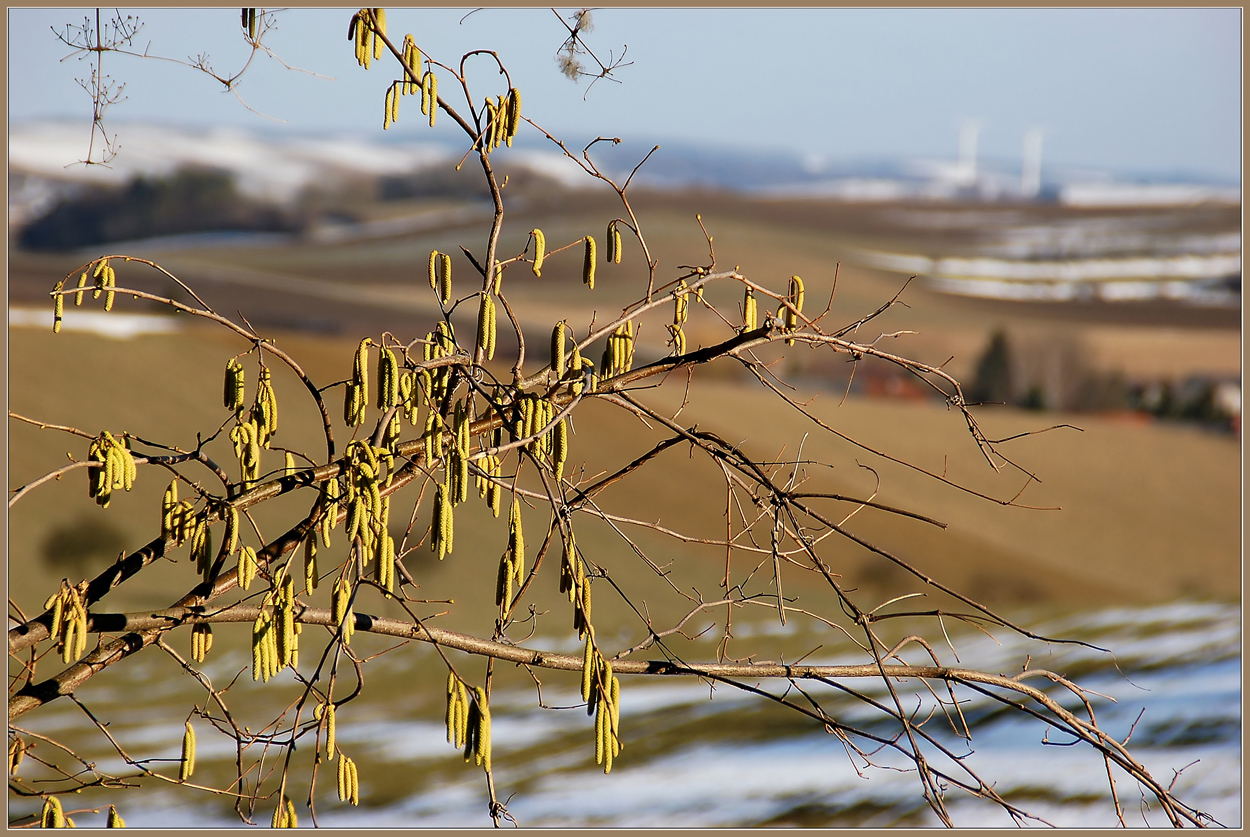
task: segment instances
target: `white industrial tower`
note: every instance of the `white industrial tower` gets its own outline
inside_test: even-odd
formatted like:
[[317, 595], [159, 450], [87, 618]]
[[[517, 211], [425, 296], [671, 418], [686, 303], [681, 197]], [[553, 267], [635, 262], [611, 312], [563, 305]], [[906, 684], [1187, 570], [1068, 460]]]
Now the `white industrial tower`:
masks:
[[965, 119], [960, 130], [959, 146], [958, 179], [961, 186], [968, 187], [974, 187], [977, 181], [977, 146], [978, 136], [981, 125], [979, 120], [973, 119]]
[[1022, 197], [1026, 199], [1033, 199], [1037, 197], [1041, 188], [1041, 169], [1042, 131], [1035, 127], [1030, 129], [1025, 133], [1023, 152], [1021, 191]]

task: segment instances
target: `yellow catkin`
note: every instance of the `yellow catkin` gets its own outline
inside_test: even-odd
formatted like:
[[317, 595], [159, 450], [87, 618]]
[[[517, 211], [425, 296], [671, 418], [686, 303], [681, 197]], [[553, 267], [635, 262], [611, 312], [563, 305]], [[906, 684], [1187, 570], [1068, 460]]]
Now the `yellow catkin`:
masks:
[[538, 429], [537, 416], [537, 401], [535, 397], [526, 396], [522, 402], [523, 427], [522, 434], [525, 437], [534, 436]]
[[197, 572], [206, 577], [211, 568], [213, 559], [211, 530], [205, 518], [201, 517], [198, 522], [191, 539], [191, 554], [196, 562]]
[[546, 247], [545, 240], [545, 235], [541, 229], [535, 228], [531, 232], [534, 242], [535, 249], [532, 268], [535, 276], [541, 276], [541, 269], [545, 256]]
[[338, 796], [340, 801], [345, 802], [350, 801], [350, 790], [349, 786], [350, 776], [349, 760], [346, 755], [342, 755], [339, 761], [337, 772], [337, 776]]
[[398, 366], [395, 354], [389, 347], [381, 346], [379, 350], [378, 369], [377, 400], [379, 410], [386, 411], [390, 409], [398, 403], [399, 394], [398, 379]]
[[332, 609], [335, 625], [342, 625], [342, 636], [344, 644], [349, 644], [354, 626], [354, 620], [350, 604], [351, 589], [346, 579], [341, 577], [336, 583], [332, 597]]
[[688, 285], [684, 279], [678, 281], [674, 294], [675, 303], [674, 324], [680, 325], [686, 322], [688, 317]]
[[450, 254], [439, 253], [439, 283], [438, 292], [443, 305], [449, 304], [452, 294], [452, 262]]
[[311, 533], [305, 541], [304, 570], [305, 590], [310, 593], [317, 588], [319, 577], [317, 557], [316, 535]]
[[194, 504], [189, 500], [180, 500], [175, 517], [178, 534], [177, 540], [180, 545], [192, 536], [197, 517], [194, 513]]
[[457, 746], [455, 739], [455, 721], [454, 717], [456, 694], [455, 683], [456, 679], [454, 673], [449, 670], [446, 689], [446, 713], [447, 741], [454, 746]]
[[81, 306], [83, 300], [84, 292], [88, 279], [87, 274], [84, 270], [79, 279], [77, 285], [78, 291], [75, 295], [75, 306]]
[[48, 598], [44, 605], [45, 609], [52, 609], [51, 626], [50, 631], [52, 636], [57, 636], [61, 632], [64, 607], [64, 598], [61, 590]]
[[492, 298], [489, 308], [488, 336], [487, 361], [494, 358], [497, 342], [497, 307]]
[[686, 339], [684, 331], [680, 325], [669, 324], [667, 327], [672, 337], [675, 354], [679, 356], [686, 354]]
[[624, 326], [625, 331], [624, 338], [625, 361], [624, 365], [623, 372], [629, 371], [632, 367], [635, 346], [634, 340], [632, 320], [627, 320]]
[[95, 280], [92, 297], [94, 299], [98, 299], [101, 295], [105, 287], [106, 278], [104, 277], [105, 271], [108, 265], [107, 259], [98, 262], [91, 276]]
[[62, 828], [66, 827], [66, 820], [60, 800], [54, 796], [50, 796], [45, 799], [41, 815], [41, 820], [40, 824], [42, 828]]
[[478, 345], [483, 351], [486, 360], [493, 359], [495, 347], [496, 331], [496, 318], [495, 305], [491, 293], [483, 293], [479, 312], [478, 337]]
[[88, 627], [88, 622], [86, 608], [80, 600], [76, 605], [75, 610], [77, 622], [77, 637], [73, 657], [75, 660], [81, 658], [85, 650]]
[[457, 699], [460, 710], [458, 713], [458, 739], [462, 747], [468, 738], [468, 712], [470, 705], [466, 687], [464, 683], [458, 680], [456, 685], [457, 693]]
[[192, 657], [199, 663], [203, 663], [211, 647], [213, 638], [211, 626], [206, 623], [198, 623], [192, 627], [191, 637], [192, 641]]
[[444, 518], [443, 507], [446, 502], [445, 493], [441, 484], [437, 490], [434, 500], [431, 525], [432, 536], [431, 541], [431, 551], [435, 552], [442, 561], [446, 554], [446, 546], [443, 525]]
[[254, 622], [252, 636], [252, 677], [253, 681], [267, 680], [267, 668], [264, 651], [264, 634], [268, 617], [267, 613], [262, 611]]
[[107, 449], [107, 453], [106, 472], [109, 477], [109, 487], [113, 489], [122, 487], [123, 474], [125, 466], [120, 452], [117, 446], [110, 444]]
[[[386, 17], [384, 8], [374, 8], [373, 13], [377, 33], [385, 35], [386, 30]], [[384, 44], [380, 38], [375, 38], [373, 44], [373, 56], [374, 60], [380, 60], [382, 56], [384, 48]]]
[[492, 150], [499, 145], [502, 133], [501, 128], [504, 120], [498, 102], [492, 101], [488, 96], [486, 100], [487, 126], [485, 130], [483, 144], [485, 149]]
[[366, 337], [359, 344], [354, 359], [354, 369], [353, 382], [358, 390], [362, 404], [368, 406], [368, 396], [369, 385], [368, 378], [368, 347], [373, 344], [372, 338]]
[[586, 637], [583, 660], [582, 679], [582, 694], [583, 700], [589, 700], [591, 695], [592, 673], [593, 673], [595, 658], [595, 650], [593, 644], [593, 637], [589, 632]]
[[277, 645], [278, 639], [278, 627], [271, 618], [268, 624], [268, 628], [264, 636], [265, 674], [265, 682], [277, 674], [281, 667], [281, 662]]
[[[349, 426], [355, 426], [359, 423], [357, 419], [360, 407], [359, 402], [359, 394], [358, 389], [354, 382], [348, 381], [345, 387], [343, 421]], [[363, 420], [362, 414], [359, 419]]]
[[137, 467], [132, 453], [129, 447], [129, 440], [127, 437], [126, 444], [121, 449], [124, 461], [125, 469], [122, 486], [124, 490], [129, 491], [132, 489], [137, 473]]
[[505, 142], [507, 134], [508, 118], [508, 105], [503, 96], [497, 97], [494, 123], [494, 128], [492, 132], [492, 147], [497, 148]]
[[258, 383], [255, 413], [259, 415], [258, 425], [260, 429], [260, 436], [264, 446], [268, 448], [269, 438], [276, 434], [278, 427], [278, 414], [276, 397], [272, 384], [272, 373], [268, 367], [261, 367]]
[[458, 450], [455, 457], [456, 471], [456, 491], [454, 499], [456, 505], [466, 502], [468, 498], [469, 472], [469, 462], [467, 452], [462, 452]]
[[508, 97], [508, 121], [506, 141], [508, 146], [510, 147], [519, 127], [521, 114], [521, 97], [519, 92], [516, 88], [512, 88], [509, 92]]
[[[620, 685], [619, 680], [614, 674], [610, 677], [609, 700], [611, 711], [612, 730], [618, 734], [613, 737], [619, 741], [619, 705]], [[619, 752], [619, 743], [613, 748]]]
[[[406, 71], [405, 80], [401, 89], [405, 95], [416, 93], [417, 84], [414, 80], [420, 77], [421, 55], [411, 34], [406, 34], [403, 46], [403, 61]], [[424, 107], [421, 112], [425, 113]]]
[[125, 823], [123, 819], [117, 811], [114, 805], [110, 805], [107, 817], [106, 827], [111, 828], [125, 828]]
[[179, 781], [186, 782], [194, 772], [196, 752], [196, 743], [194, 730], [189, 720], [185, 725], [185, 730], [182, 745], [181, 759], [179, 775]]
[[392, 115], [394, 111], [395, 89], [393, 85], [387, 88], [384, 104], [384, 120], [383, 129], [387, 130], [392, 120]]
[[107, 288], [105, 296], [105, 311], [107, 312], [112, 310], [115, 297], [115, 293], [113, 289], [116, 284], [114, 269], [109, 265], [105, 270], [105, 287]]
[[258, 572], [257, 553], [251, 547], [243, 546], [239, 553], [237, 574], [239, 586], [245, 591], [249, 589]]
[[173, 519], [175, 509], [177, 505], [177, 481], [175, 478], [164, 492], [162, 502], [162, 538], [167, 540], [172, 537], [174, 528]]
[[339, 766], [338, 773], [339, 799], [343, 802], [347, 802], [353, 805], [359, 805], [359, 781], [356, 762], [342, 753]]
[[440, 546], [440, 558], [453, 551], [454, 541], [454, 526], [453, 505], [447, 495], [446, 486], [441, 486], [444, 496], [444, 501], [442, 505], [442, 515], [440, 519], [441, 542]]
[[8, 754], [8, 772], [10, 776], [16, 777], [20, 765], [24, 758], [26, 747], [24, 740], [16, 735], [10, 744]]
[[486, 771], [491, 771], [491, 720], [489, 707], [485, 692], [482, 688], [476, 686], [475, 691], [479, 713], [476, 734], [476, 752], [478, 757], [478, 763], [482, 765]]
[[429, 126], [434, 128], [437, 109], [437, 78], [432, 71], [426, 73], [424, 77], [425, 87], [428, 91], [428, 95], [429, 103]]
[[534, 428], [536, 434], [540, 434], [536, 442], [537, 452], [542, 456], [549, 455], [550, 439], [550, 431], [545, 429], [550, 423], [550, 402], [536, 395]]
[[239, 413], [244, 405], [245, 391], [245, 378], [244, 369], [237, 359], [231, 359], [227, 365], [225, 375], [223, 401], [225, 408]]
[[509, 550], [512, 555], [513, 564], [518, 582], [520, 582], [524, 565], [524, 550], [525, 550], [520, 503], [518, 499], [514, 498], [510, 513], [510, 521]]
[[596, 243], [593, 237], [588, 235], [585, 239], [585, 253], [583, 271], [583, 281], [589, 289], [593, 290], [595, 278], [596, 254]]
[[378, 581], [389, 594], [393, 592], [394, 580], [395, 546], [392, 536], [388, 533], [382, 533], [379, 554]]
[[76, 641], [75, 636], [78, 624], [76, 618], [66, 620], [63, 624], [61, 647], [62, 663], [67, 664], [73, 661], [73, 652], [76, 645]]
[[552, 332], [551, 345], [551, 368], [557, 380], [562, 379], [567, 371], [567, 355], [565, 331], [567, 321], [563, 320], [556, 324]]
[[434, 128], [437, 109], [438, 96], [437, 91], [437, 78], [432, 71], [427, 74], [429, 81], [429, 97], [430, 101], [429, 118], [429, 126]]
[[334, 759], [336, 735], [336, 713], [334, 704], [331, 702], [326, 702], [323, 712], [326, 725], [326, 749], [328, 756], [331, 760]]
[[454, 745], [458, 750], [467, 744], [467, 721], [468, 709], [466, 705], [461, 699], [460, 694], [464, 688], [458, 685], [455, 700], [453, 717], [454, 729]]
[[[803, 306], [805, 293], [804, 284], [800, 276], [794, 275], [790, 279], [789, 300], [794, 308], [784, 307], [784, 317], [785, 327], [789, 330], [794, 330], [798, 325], [798, 315], [801, 311]], [[789, 346], [794, 345], [794, 340], [788, 338], [785, 343]]]
[[595, 714], [595, 758], [597, 764], [604, 764], [606, 734], [605, 725], [605, 715], [601, 704]]
[[510, 552], [505, 551], [501, 558], [497, 574], [496, 605], [508, 609], [512, 599], [512, 584], [514, 575], [510, 558]]
[[553, 448], [552, 463], [557, 479], [562, 478], [563, 469], [567, 460], [568, 450], [568, 436], [567, 419], [561, 418], [553, 427]]
[[226, 508], [224, 515], [226, 523], [224, 541], [225, 539], [225, 554], [229, 555], [234, 553], [238, 547], [239, 539], [239, 513], [237, 507], [230, 505]]
[[[63, 311], [64, 297], [58, 293], [54, 297], [54, 317], [53, 330], [55, 334], [61, 332]], [[60, 285], [58, 285], [58, 290], [60, 289]]]
[[278, 628], [277, 635], [280, 667], [285, 667], [293, 665], [293, 652], [296, 645], [294, 629], [294, 602], [293, 581], [290, 576], [284, 574], [279, 591], [278, 601], [274, 611], [278, 621]]
[[608, 727], [608, 724], [605, 720], [605, 741], [604, 764], [604, 774], [610, 774], [613, 764], [613, 759], [616, 753], [615, 746], [615, 739]]

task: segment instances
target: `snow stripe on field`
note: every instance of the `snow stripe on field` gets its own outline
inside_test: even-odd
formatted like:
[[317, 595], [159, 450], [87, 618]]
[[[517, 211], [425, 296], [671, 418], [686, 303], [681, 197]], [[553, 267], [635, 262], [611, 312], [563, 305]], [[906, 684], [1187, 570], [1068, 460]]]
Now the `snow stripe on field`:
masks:
[[[114, 339], [130, 339], [141, 334], [170, 333], [180, 330], [180, 324], [172, 317], [158, 315], [65, 310], [61, 330], [90, 332]], [[39, 308], [10, 308], [8, 321], [10, 327], [34, 327], [51, 329], [53, 324], [53, 314], [49, 307]]]

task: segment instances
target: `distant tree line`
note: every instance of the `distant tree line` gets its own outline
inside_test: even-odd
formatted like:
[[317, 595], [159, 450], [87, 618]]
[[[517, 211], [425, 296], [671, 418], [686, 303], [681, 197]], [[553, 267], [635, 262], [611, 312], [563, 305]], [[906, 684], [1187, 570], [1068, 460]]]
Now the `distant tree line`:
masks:
[[[318, 184], [290, 206], [280, 206], [243, 195], [229, 172], [200, 168], [183, 168], [166, 177], [138, 177], [123, 186], [94, 186], [60, 200], [50, 212], [26, 225], [18, 235], [18, 246], [31, 251], [66, 251], [135, 239], [205, 232], [256, 232], [301, 233], [319, 218], [351, 223], [360, 219], [360, 208], [370, 203], [409, 200], [490, 200], [490, 192], [471, 172], [439, 167], [427, 167], [404, 173]], [[557, 181], [521, 166], [509, 166], [504, 170], [511, 192], [535, 198], [564, 192]]]
[[1079, 346], [1069, 341], [1057, 341], [1042, 351], [1023, 352], [1013, 345], [1006, 332], [1000, 329], [992, 334], [978, 362], [968, 396], [973, 403], [1010, 405], [1035, 410], [1053, 409], [1080, 412], [1125, 410], [1145, 413], [1160, 419], [1196, 422], [1223, 429], [1232, 429], [1237, 418], [1219, 396], [1221, 381], [1207, 376], [1191, 376], [1180, 383], [1165, 379], [1129, 382], [1121, 372], [1096, 370], [1090, 366]]
[[297, 232], [307, 224], [307, 217], [297, 209], [287, 209], [249, 198], [239, 192], [231, 175], [227, 172], [186, 167], [167, 177], [138, 177], [123, 187], [94, 187], [62, 200], [47, 214], [26, 225], [18, 235], [18, 244], [25, 249], [39, 251], [63, 251], [135, 239], [201, 232], [249, 231], [254, 232]]

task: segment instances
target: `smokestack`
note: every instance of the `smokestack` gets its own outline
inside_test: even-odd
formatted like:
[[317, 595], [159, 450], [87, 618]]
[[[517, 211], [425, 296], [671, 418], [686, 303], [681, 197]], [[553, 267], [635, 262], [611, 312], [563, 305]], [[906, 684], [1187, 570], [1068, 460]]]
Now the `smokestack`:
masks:
[[1024, 141], [1021, 189], [1022, 196], [1026, 199], [1035, 199], [1040, 192], [1041, 182], [1041, 166], [1042, 132], [1037, 128], [1031, 128], [1026, 133]]
[[960, 179], [965, 185], [970, 186], [976, 184], [977, 172], [976, 158], [977, 154], [977, 143], [980, 126], [978, 120], [965, 120], [961, 128], [959, 143], [959, 164]]

